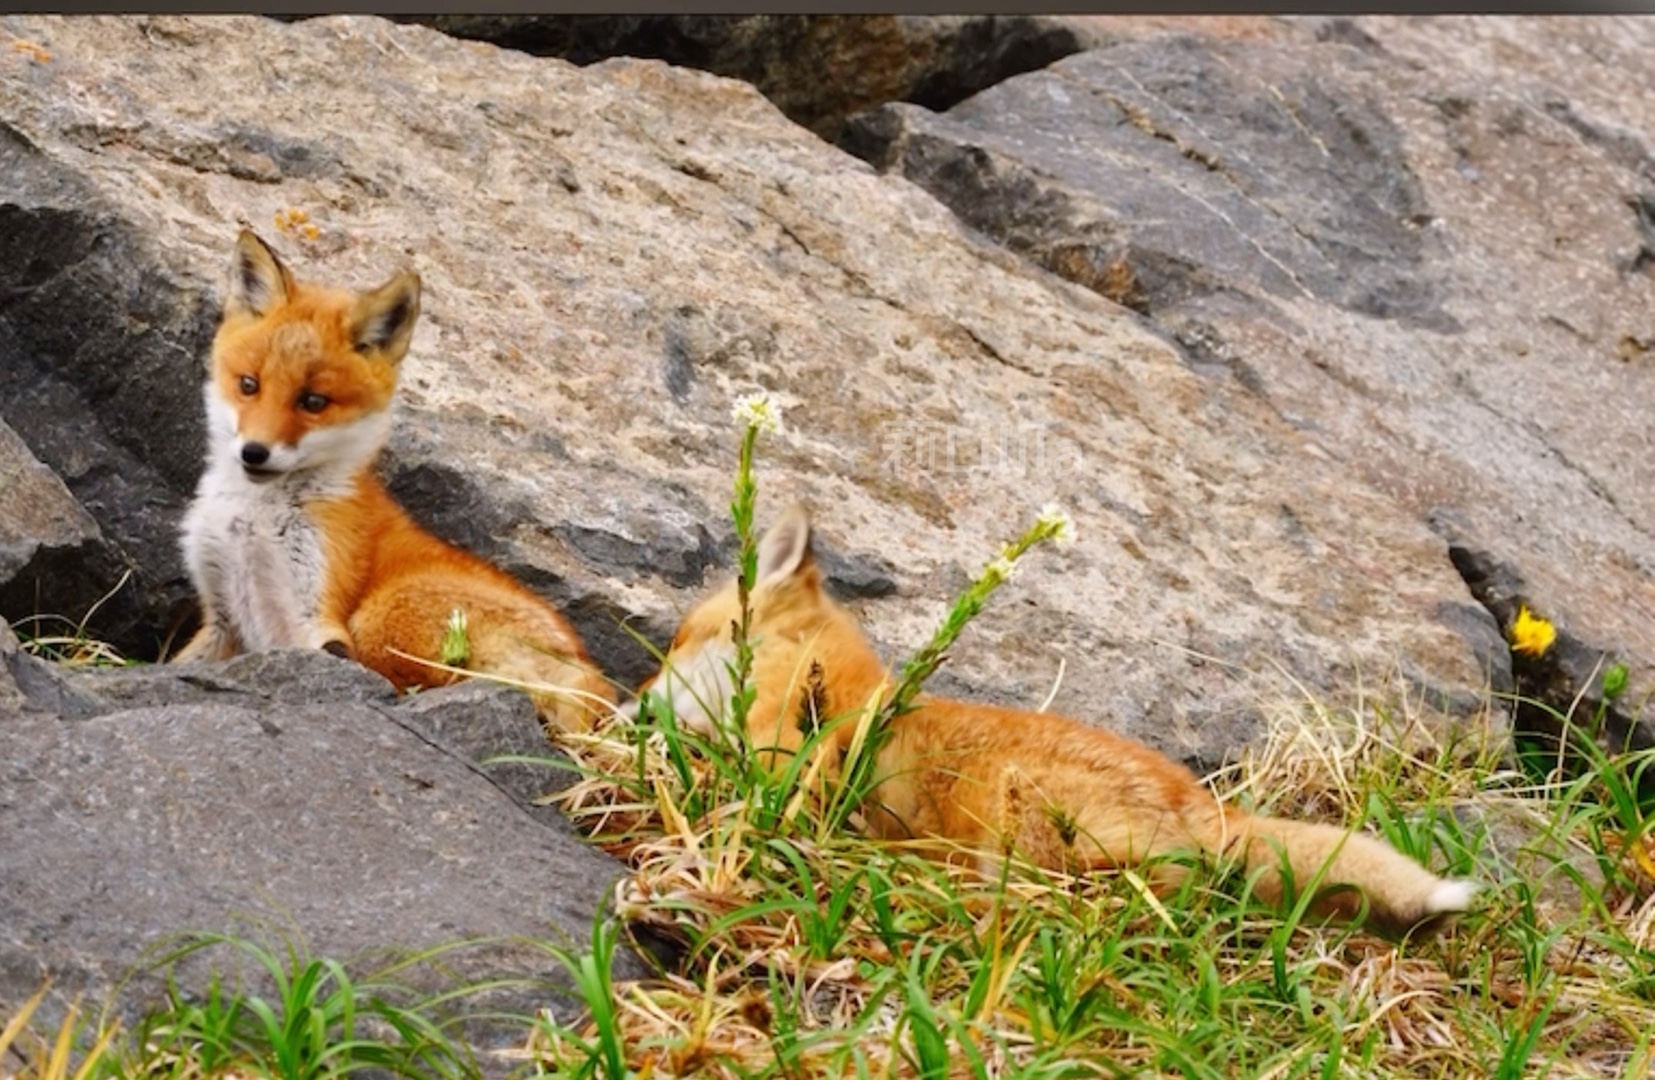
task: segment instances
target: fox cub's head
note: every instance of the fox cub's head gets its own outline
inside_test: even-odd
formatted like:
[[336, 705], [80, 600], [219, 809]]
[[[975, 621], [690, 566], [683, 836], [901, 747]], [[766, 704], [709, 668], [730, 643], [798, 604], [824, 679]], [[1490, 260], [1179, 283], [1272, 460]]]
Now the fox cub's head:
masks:
[[419, 276], [405, 271], [371, 292], [355, 293], [300, 284], [265, 243], [247, 229], [238, 238], [221, 324], [212, 346], [212, 371], [206, 394], [209, 425], [215, 457], [228, 457], [256, 482], [322, 466], [352, 473], [372, 460], [388, 435], [391, 403], [400, 361], [406, 353], [419, 310]]
[[[754, 672], [790, 666], [792, 656], [801, 655], [826, 626], [847, 618], [824, 593], [820, 573], [811, 550], [811, 524], [806, 509], [795, 504], [764, 535], [758, 544], [756, 581], [749, 600], [752, 615], [749, 637], [755, 652]], [[713, 715], [727, 706], [731, 691], [730, 669], [735, 659], [733, 629], [740, 617], [737, 583], [733, 580], [695, 607], [683, 620], [674, 637], [661, 672], [642, 687], [670, 699], [679, 722], [702, 731], [709, 730]]]

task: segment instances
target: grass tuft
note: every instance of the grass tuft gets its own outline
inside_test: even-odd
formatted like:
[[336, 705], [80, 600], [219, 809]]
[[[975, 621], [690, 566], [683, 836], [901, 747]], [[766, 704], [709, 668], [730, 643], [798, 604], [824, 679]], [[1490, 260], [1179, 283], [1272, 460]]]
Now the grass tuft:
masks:
[[[157, 962], [168, 974], [168, 1002], [138, 1024], [135, 1040], [114, 1064], [117, 1076], [166, 1077], [170, 1080], [249, 1075], [275, 1080], [322, 1080], [366, 1071], [377, 1075], [437, 1080], [461, 1080], [480, 1072], [468, 1049], [430, 1016], [439, 1000], [424, 1000], [399, 979], [411, 966], [435, 960], [440, 949], [413, 956], [357, 979], [337, 960], [311, 957], [291, 942], [279, 949], [248, 939], [217, 933], [190, 935]], [[251, 967], [273, 993], [226, 988], [216, 968], [204, 994], [187, 994], [174, 977], [177, 962], [205, 949], [228, 950]], [[448, 998], [480, 988], [468, 987], [440, 996]]]
[[90, 632], [89, 627], [98, 610], [127, 584], [133, 574], [129, 568], [108, 592], [91, 605], [83, 617], [77, 620], [58, 614], [39, 614], [20, 619], [11, 625], [23, 650], [35, 656], [68, 666], [126, 666], [131, 663], [110, 643], [100, 640]]

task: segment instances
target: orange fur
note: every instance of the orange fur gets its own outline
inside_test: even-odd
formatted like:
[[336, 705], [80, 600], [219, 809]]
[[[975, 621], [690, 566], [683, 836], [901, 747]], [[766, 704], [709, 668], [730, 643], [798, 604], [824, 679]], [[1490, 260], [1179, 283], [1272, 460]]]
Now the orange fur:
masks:
[[544, 720], [565, 729], [588, 729], [597, 709], [614, 701], [611, 689], [591, 663], [577, 634], [554, 608], [507, 574], [422, 530], [389, 496], [373, 467], [386, 435], [398, 373], [418, 312], [418, 277], [403, 273], [369, 294], [327, 289], [298, 283], [260, 239], [242, 232], [223, 320], [214, 341], [207, 397], [211, 446], [202, 482], [183, 527], [184, 548], [203, 605], [203, 627], [175, 659], [224, 658], [251, 648], [290, 646], [326, 647], [353, 656], [403, 689], [452, 681], [448, 674], [401, 655], [437, 660], [452, 611], [465, 613], [470, 649], [469, 670], [547, 686], [533, 695]]
[[[1364, 895], [1374, 922], [1395, 932], [1464, 909], [1474, 889], [1466, 882], [1444, 881], [1375, 837], [1330, 826], [1256, 816], [1222, 804], [1188, 769], [1140, 743], [1051, 714], [922, 696], [916, 708], [895, 720], [877, 763], [878, 782], [865, 812], [876, 838], [928, 840], [939, 853], [964, 845], [986, 861], [1014, 848], [1043, 867], [1080, 870], [1141, 864], [1148, 859], [1180, 851], [1239, 858], [1256, 876], [1255, 890], [1273, 903], [1284, 899], [1283, 856], [1295, 887], [1322, 886], [1312, 910], [1351, 919], [1360, 914]], [[809, 519], [795, 508], [760, 543], [759, 578], [751, 598], [755, 699], [749, 714], [749, 738], [773, 764], [796, 754], [804, 740], [799, 720], [813, 701], [821, 718], [852, 718], [888, 694], [892, 680], [852, 618], [825, 595], [809, 546]], [[661, 673], [644, 685], [671, 699], [684, 722], [705, 729], [720, 706], [695, 678], [726, 650], [739, 609], [733, 582], [696, 607], [681, 623]], [[854, 718], [834, 728], [824, 752], [841, 756], [855, 733]], [[1162, 863], [1157, 881], [1163, 885], [1178, 873], [1176, 864]]]

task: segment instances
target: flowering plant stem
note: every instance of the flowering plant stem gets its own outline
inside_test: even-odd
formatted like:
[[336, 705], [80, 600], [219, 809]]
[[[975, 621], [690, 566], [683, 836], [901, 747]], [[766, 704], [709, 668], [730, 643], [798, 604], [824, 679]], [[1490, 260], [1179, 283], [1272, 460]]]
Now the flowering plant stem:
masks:
[[753, 459], [758, 433], [781, 431], [780, 409], [767, 393], [762, 391], [739, 398], [731, 413], [743, 431], [733, 502], [731, 509], [740, 547], [738, 584], [739, 618], [731, 630], [736, 659], [731, 665], [732, 691], [730, 707], [719, 726], [722, 741], [741, 755], [739, 760], [747, 761], [747, 717], [757, 692], [750, 684], [753, 655], [749, 637], [751, 622], [750, 598], [757, 576], [757, 542], [754, 535], [753, 520], [757, 490], [753, 475]]
[[947, 658], [948, 651], [968, 624], [981, 612], [992, 592], [1015, 575], [1018, 561], [1037, 544], [1051, 539], [1065, 547], [1073, 538], [1073, 525], [1065, 513], [1055, 506], [1047, 506], [1035, 524], [1014, 541], [1003, 546], [1000, 556], [990, 561], [966, 591], [959, 596], [929, 642], [903, 665], [895, 690], [874, 716], [866, 738], [844, 764], [843, 785], [858, 796], [877, 782], [873, 772], [879, 751], [888, 738], [891, 722], [914, 707], [913, 702], [928, 679]]
[[732, 676], [733, 694], [724, 733], [738, 750], [745, 750], [748, 713], [756, 693], [750, 682], [753, 659], [753, 650], [749, 638], [751, 623], [750, 596], [756, 583], [757, 563], [757, 541], [754, 534], [753, 521], [757, 490], [753, 475], [753, 454], [761, 423], [749, 421], [743, 433], [731, 512], [740, 546], [738, 584], [739, 620], [733, 628], [735, 655]]

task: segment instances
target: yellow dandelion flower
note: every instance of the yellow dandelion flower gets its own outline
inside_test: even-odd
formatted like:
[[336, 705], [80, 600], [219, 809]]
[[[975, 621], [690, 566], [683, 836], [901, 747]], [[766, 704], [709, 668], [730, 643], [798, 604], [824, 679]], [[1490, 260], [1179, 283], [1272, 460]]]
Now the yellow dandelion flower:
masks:
[[1556, 640], [1556, 630], [1552, 623], [1545, 619], [1532, 614], [1526, 605], [1521, 605], [1510, 631], [1511, 648], [1515, 652], [1535, 658], [1543, 656]]

